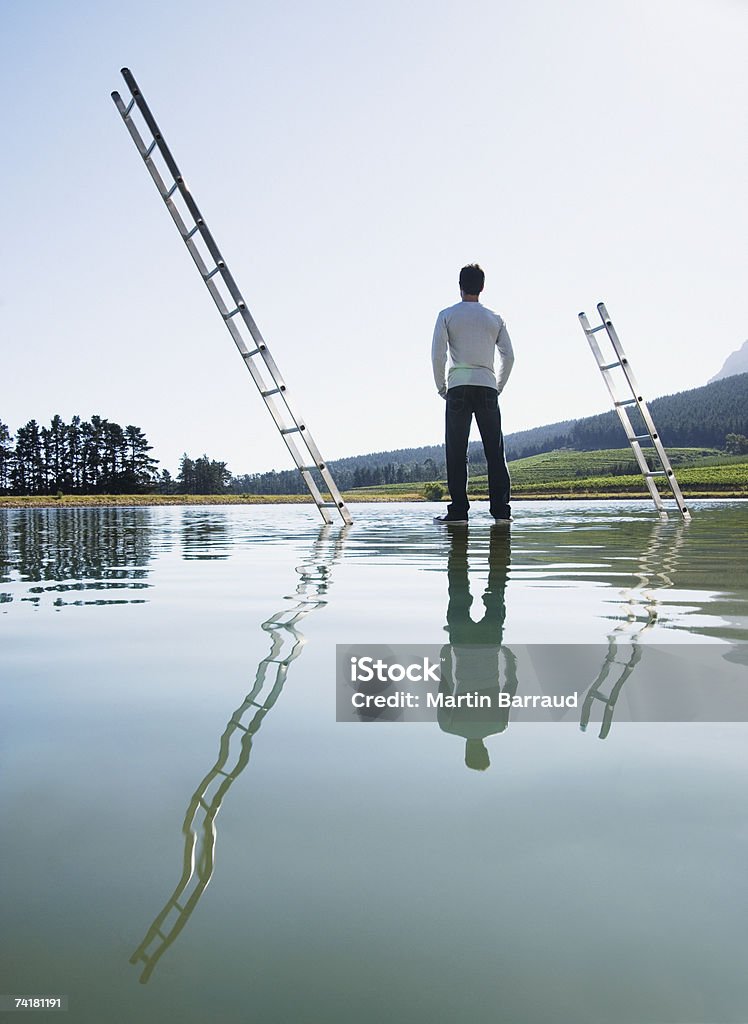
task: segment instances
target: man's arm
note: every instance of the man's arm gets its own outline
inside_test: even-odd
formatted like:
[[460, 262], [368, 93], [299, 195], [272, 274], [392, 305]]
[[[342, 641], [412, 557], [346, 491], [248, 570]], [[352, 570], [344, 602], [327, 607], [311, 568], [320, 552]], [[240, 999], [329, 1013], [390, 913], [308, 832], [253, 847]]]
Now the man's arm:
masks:
[[514, 355], [512, 345], [505, 325], [502, 319], [500, 329], [496, 343], [500, 356], [501, 364], [499, 373], [497, 377], [497, 390], [500, 395], [510, 375], [514, 362]]
[[432, 366], [435, 384], [440, 395], [446, 397], [447, 389], [445, 372], [448, 346], [448, 333], [444, 316], [441, 312], [437, 318], [434, 331], [432, 345]]

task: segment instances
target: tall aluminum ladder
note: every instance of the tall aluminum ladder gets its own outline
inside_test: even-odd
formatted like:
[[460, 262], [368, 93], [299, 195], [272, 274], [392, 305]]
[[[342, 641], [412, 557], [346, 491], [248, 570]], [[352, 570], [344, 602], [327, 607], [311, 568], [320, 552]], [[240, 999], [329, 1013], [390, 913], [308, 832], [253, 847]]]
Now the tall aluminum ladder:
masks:
[[[596, 306], [602, 322], [591, 328], [585, 312], [579, 313], [579, 320], [607, 387], [629, 442], [655, 506], [661, 516], [667, 517], [667, 510], [655, 481], [656, 477], [664, 477], [670, 488], [682, 517], [689, 521], [691, 517], [667, 454], [663, 446], [649, 410], [640, 390], [604, 303], [600, 302]], [[647, 433], [637, 435], [627, 412], [629, 406], [637, 406]], [[606, 331], [616, 359], [606, 358], [599, 345], [595, 336], [599, 331]], [[631, 398], [621, 398], [613, 371], [621, 369], [631, 394]], [[654, 447], [661, 469], [652, 469], [642, 449], [643, 441]]]
[[[353, 522], [350, 513], [306, 424], [291, 404], [286, 384], [196, 203], [131, 72], [124, 67], [121, 72], [132, 98], [126, 106], [117, 91], [110, 94], [147, 168], [265, 403], [326, 524], [332, 522], [331, 510], [336, 509], [346, 524]], [[133, 117], [137, 110], [141, 116], [144, 127], [150, 138], [146, 143]], [[326, 500], [313, 475], [319, 473], [331, 499]]]

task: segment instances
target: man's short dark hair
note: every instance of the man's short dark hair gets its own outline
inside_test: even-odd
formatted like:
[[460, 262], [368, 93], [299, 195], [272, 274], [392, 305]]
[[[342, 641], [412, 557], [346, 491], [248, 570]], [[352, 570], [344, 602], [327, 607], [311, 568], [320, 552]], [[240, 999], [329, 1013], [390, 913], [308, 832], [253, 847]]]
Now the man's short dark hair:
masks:
[[468, 295], [479, 295], [484, 288], [485, 276], [484, 272], [478, 264], [471, 264], [463, 267], [460, 272], [459, 279], [459, 285], [461, 290]]

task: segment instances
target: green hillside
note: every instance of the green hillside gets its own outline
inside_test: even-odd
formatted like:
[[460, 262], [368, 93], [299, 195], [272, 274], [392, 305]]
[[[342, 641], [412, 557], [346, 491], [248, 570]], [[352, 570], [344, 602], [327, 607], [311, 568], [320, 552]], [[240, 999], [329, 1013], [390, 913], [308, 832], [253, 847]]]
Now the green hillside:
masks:
[[[649, 496], [631, 448], [587, 452], [561, 450], [509, 462], [514, 497], [567, 496], [625, 494]], [[685, 495], [723, 494], [733, 496], [748, 496], [748, 456], [728, 456], [710, 448], [675, 448], [668, 453]], [[347, 493], [353, 499], [378, 496], [391, 498], [419, 495], [424, 485], [403, 483], [393, 485], [351, 489]], [[475, 498], [487, 497], [487, 476], [477, 475], [470, 479], [470, 495]], [[446, 492], [446, 483], [442, 479], [441, 483]], [[651, 449], [644, 454], [654, 454]]]
[[[639, 475], [638, 464], [631, 449], [627, 447], [583, 452], [567, 450], [551, 452], [509, 462], [513, 485], [517, 488], [538, 483], [546, 484], [559, 481], [607, 476]], [[675, 448], [667, 451], [673, 468], [723, 464], [729, 461], [746, 461], [744, 456], [729, 457], [712, 448]], [[652, 466], [656, 466], [656, 455], [653, 448], [644, 448], [643, 452]]]

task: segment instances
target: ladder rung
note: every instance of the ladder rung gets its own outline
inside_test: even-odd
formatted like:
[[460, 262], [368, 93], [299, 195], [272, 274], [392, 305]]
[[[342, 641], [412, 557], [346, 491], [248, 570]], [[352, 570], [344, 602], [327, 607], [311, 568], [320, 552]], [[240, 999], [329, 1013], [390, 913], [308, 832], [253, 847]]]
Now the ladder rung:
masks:
[[599, 367], [601, 371], [608, 370], [622, 365], [620, 360], [610, 363], [602, 365], [602, 363]]
[[183, 235], [183, 239], [187, 240], [194, 236], [199, 230], [201, 225], [202, 225], [202, 221], [198, 221], [194, 227], [190, 231]]
[[223, 269], [225, 268], [225, 264], [222, 261], [217, 264], [215, 268], [204, 276], [204, 280], [207, 281], [209, 280]]
[[243, 354], [243, 358], [247, 359], [257, 354], [266, 349], [266, 345], [260, 345], [254, 349]]
[[283, 428], [279, 431], [282, 435], [289, 434], [295, 432], [303, 431], [305, 429], [303, 425], [299, 425], [301, 426], [297, 426], [289, 428]]
[[607, 324], [603, 324], [589, 330], [587, 333], [589, 334], [593, 334], [605, 329]]
[[634, 436], [629, 440], [634, 441], [651, 440], [651, 437], [648, 432], [647, 434], [637, 435]]
[[613, 404], [617, 407], [630, 406], [628, 405], [639, 404], [637, 403], [642, 400], [639, 399], [634, 398], [616, 402]]
[[123, 115], [125, 118], [129, 116], [130, 112], [135, 104], [135, 97], [133, 97], [126, 107]]
[[323, 502], [319, 503], [318, 507], [323, 508], [338, 508], [339, 506], [337, 502]]
[[165, 193], [165, 198], [169, 198], [176, 192], [178, 188], [178, 184], [175, 182], [173, 186]]
[[299, 466], [298, 469], [303, 472], [308, 471], [306, 472], [320, 469], [321, 467], [314, 465], [309, 465], [307, 466]]
[[264, 397], [268, 397], [285, 391], [285, 386], [280, 386], [275, 388], [261, 391], [261, 395]]
[[669, 474], [664, 470], [658, 470], [656, 471], [649, 471], [642, 474], [646, 477], [665, 476]]
[[242, 302], [232, 311], [230, 313], [224, 314], [224, 319], [228, 320], [246, 308], [244, 303]]

